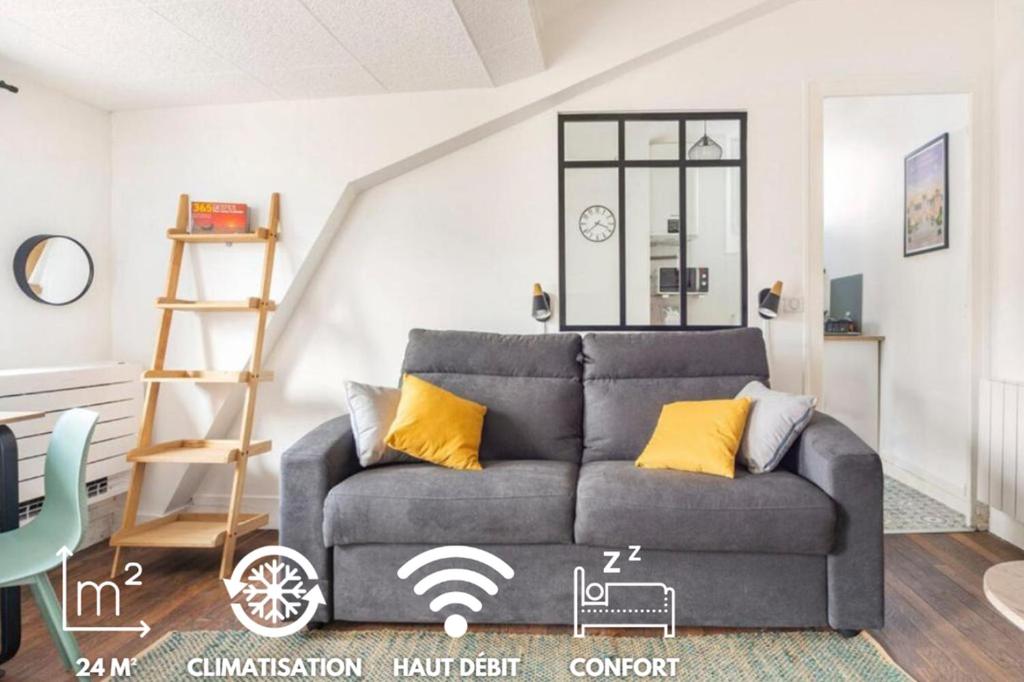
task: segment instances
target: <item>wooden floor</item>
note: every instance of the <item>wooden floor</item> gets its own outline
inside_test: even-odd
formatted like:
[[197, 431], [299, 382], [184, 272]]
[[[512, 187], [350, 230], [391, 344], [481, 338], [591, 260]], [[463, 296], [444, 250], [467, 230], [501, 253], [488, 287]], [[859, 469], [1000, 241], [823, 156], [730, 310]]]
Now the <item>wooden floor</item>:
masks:
[[[887, 626], [873, 634], [896, 661], [918, 680], [1024, 680], [1024, 632], [1018, 631], [989, 606], [981, 590], [982, 575], [987, 567], [999, 561], [1024, 559], [1024, 552], [987, 533], [889, 535], [885, 537], [886, 555]], [[128, 551], [128, 560], [143, 564], [142, 588], [125, 587], [120, 624], [144, 618], [153, 631], [143, 640], [130, 633], [79, 633], [82, 654], [89, 657], [130, 657], [171, 630], [238, 629], [223, 586], [216, 577], [219, 553], [209, 551], [139, 549]], [[22, 649], [5, 667], [4, 682], [70, 679], [61, 669], [54, 650], [30, 598], [25, 600]], [[82, 551], [70, 560], [70, 579], [105, 580], [113, 552], [102, 545]], [[277, 541], [274, 531], [262, 531], [246, 536], [238, 545], [239, 558], [255, 547]], [[96, 601], [86, 596], [83, 617], [73, 619], [84, 624], [101, 624], [104, 620], [89, 615]], [[569, 632], [565, 627], [506, 627], [498, 630], [537, 632]], [[692, 629], [681, 631], [680, 636], [703, 634], [712, 630]], [[52, 575], [56, 590], [60, 591], [60, 574]]]

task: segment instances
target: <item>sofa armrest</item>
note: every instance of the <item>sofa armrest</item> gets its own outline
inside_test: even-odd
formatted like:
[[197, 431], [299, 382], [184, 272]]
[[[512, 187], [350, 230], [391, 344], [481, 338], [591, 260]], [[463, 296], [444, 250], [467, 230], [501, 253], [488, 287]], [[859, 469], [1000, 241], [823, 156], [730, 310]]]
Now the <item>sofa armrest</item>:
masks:
[[828, 557], [828, 618], [832, 628], [855, 630], [881, 627], [884, 622], [883, 481], [880, 458], [874, 451], [842, 423], [824, 413], [816, 413], [783, 462], [783, 466], [813, 483], [835, 501], [837, 522], [835, 543]]
[[280, 541], [282, 545], [297, 550], [310, 560], [318, 574], [320, 587], [328, 604], [320, 607], [314, 620], [325, 622], [330, 621], [332, 596], [331, 581], [333, 571], [331, 549], [325, 545], [323, 532], [325, 499], [330, 490], [347, 477], [360, 470], [349, 417], [345, 415], [325, 422], [307, 434], [284, 452], [281, 462], [281, 500]]

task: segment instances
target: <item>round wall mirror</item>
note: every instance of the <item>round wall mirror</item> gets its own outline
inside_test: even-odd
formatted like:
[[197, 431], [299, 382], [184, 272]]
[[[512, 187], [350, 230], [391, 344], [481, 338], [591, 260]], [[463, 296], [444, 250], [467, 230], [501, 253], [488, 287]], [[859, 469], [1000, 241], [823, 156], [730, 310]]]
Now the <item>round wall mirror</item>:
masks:
[[13, 265], [15, 278], [22, 291], [32, 299], [42, 303], [59, 306], [73, 303], [85, 295], [91, 285], [94, 275], [93, 261], [89, 253], [81, 243], [70, 237], [58, 235], [37, 235], [23, 242], [16, 252]]

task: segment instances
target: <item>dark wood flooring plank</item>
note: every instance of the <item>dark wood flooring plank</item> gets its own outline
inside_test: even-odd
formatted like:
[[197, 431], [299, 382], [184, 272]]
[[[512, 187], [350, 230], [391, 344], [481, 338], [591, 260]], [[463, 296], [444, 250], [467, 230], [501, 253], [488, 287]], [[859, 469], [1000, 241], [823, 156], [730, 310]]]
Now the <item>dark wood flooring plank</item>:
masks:
[[895, 661], [911, 674], [920, 680], [932, 680], [941, 679], [940, 670], [952, 668], [953, 664], [941, 648], [931, 643], [921, 628], [923, 619], [914, 608], [903, 600], [894, 596], [895, 590], [890, 584], [891, 579], [886, 579], [887, 600], [886, 605], [886, 627], [871, 633]]
[[[1024, 670], [1024, 632], [1018, 630], [986, 604], [973, 596], [944, 574], [934, 569], [930, 570], [928, 561], [921, 561], [921, 553], [907, 552], [902, 548], [890, 547], [886, 557], [895, 572], [922, 599], [937, 613], [960, 632], [965, 643], [973, 639], [981, 639], [986, 642], [985, 657], [1004, 669]], [[988, 619], [990, 615], [995, 617], [995, 621]]]
[[977, 554], [983, 556], [993, 564], [1007, 561], [1024, 559], [1024, 550], [1013, 545], [990, 533], [985, 532], [981, 533], [954, 533], [948, 535], [948, 539], [955, 541], [971, 549]]
[[959, 629], [900, 577], [894, 577], [888, 584], [891, 594], [897, 594], [913, 607], [925, 624], [922, 630], [927, 640], [942, 650], [951, 665], [945, 664], [939, 671], [940, 679], [1011, 680], [1018, 678], [1006, 676], [1003, 669], [989, 658], [984, 650], [965, 638]]

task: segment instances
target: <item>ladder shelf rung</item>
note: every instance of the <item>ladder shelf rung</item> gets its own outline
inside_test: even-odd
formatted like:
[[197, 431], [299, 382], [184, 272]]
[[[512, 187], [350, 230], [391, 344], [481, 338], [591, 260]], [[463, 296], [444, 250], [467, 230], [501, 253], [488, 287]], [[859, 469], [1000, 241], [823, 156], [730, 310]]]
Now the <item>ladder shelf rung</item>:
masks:
[[[115, 547], [169, 547], [192, 548], [212, 548], [220, 546], [224, 543], [227, 533], [227, 513], [194, 513], [176, 512], [164, 517], [117, 531], [111, 538], [110, 544]], [[266, 525], [270, 521], [267, 513], [240, 513], [235, 535], [240, 536]]]
[[[251, 297], [246, 300], [234, 301], [199, 301], [161, 297], [157, 299], [156, 307], [160, 309], [202, 312], [259, 312], [261, 305], [261, 300], [257, 297]], [[272, 301], [267, 301], [264, 306], [267, 311], [276, 310], [276, 303]]]
[[[155, 463], [176, 463], [207, 464], [234, 463], [242, 455], [241, 443], [236, 440], [187, 439], [163, 442], [144, 448], [140, 448], [130, 451], [127, 456], [128, 462]], [[271, 440], [250, 441], [248, 456], [255, 456], [271, 451]]]
[[193, 370], [146, 370], [142, 376], [142, 382], [183, 382], [206, 383], [248, 383], [257, 380], [263, 382], [272, 381], [274, 377], [273, 371], [263, 371], [257, 376], [248, 371], [237, 372], [233, 371]]
[[[172, 229], [168, 230], [167, 235], [169, 239], [190, 243], [257, 243], [267, 241], [272, 233], [266, 228], [259, 228], [252, 232], [236, 233], [194, 233]], [[280, 242], [280, 234], [275, 234], [274, 238]]]

